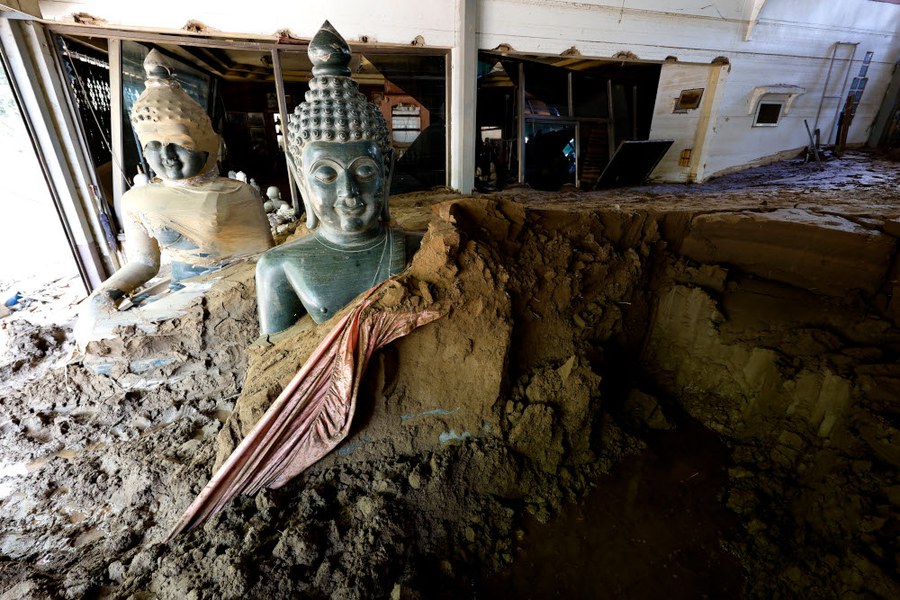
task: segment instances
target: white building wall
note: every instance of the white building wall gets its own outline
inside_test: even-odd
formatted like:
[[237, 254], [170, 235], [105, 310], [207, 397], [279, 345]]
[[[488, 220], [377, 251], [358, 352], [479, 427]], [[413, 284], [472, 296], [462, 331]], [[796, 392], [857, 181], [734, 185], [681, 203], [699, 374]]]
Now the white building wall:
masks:
[[[486, 0], [481, 5], [479, 47], [489, 49], [507, 43], [514, 51], [555, 55], [575, 46], [584, 57], [604, 58], [628, 50], [642, 60], [661, 61], [672, 55], [681, 63], [709, 63], [720, 55], [730, 60], [731, 67], [707, 143], [704, 162], [697, 171], [706, 177], [807, 145], [804, 118], [813, 126], [822, 92], [834, 42], [860, 42], [850, 77], [854, 76], [866, 51], [875, 52], [868, 74], [869, 81], [848, 136], [848, 143], [864, 143], [883, 97], [894, 64], [900, 57], [900, 6], [868, 0], [767, 0], [746, 41], [754, 0], [710, 0], [671, 2], [659, 0], [630, 1], [589, 0], [576, 3], [551, 0]], [[749, 104], [754, 87], [777, 84], [795, 85], [806, 89], [777, 127], [753, 127]], [[684, 180], [685, 168], [678, 168], [677, 143], [653, 173], [653, 179]], [[693, 139], [693, 130], [673, 135], [671, 117], [653, 126], [654, 133], [666, 138]], [[838, 100], [826, 101], [819, 124], [826, 139], [832, 124]], [[828, 94], [847, 96], [841, 88], [847, 62], [836, 63]]]
[[[672, 146], [657, 166], [653, 173], [653, 179], [677, 182], [692, 181], [692, 169], [699, 157], [692, 154], [697, 151], [698, 133], [701, 137], [710, 135], [708, 126], [704, 128], [702, 115], [707, 114], [715, 98], [709, 87], [711, 71], [720, 67], [709, 65], [670, 62], [662, 65], [652, 120], [652, 125], [649, 137], [654, 140], [675, 140]], [[682, 91], [691, 89], [704, 89], [699, 107], [683, 112], [674, 112], [675, 104]], [[690, 158], [686, 161], [680, 161], [683, 151], [690, 151]]]
[[[900, 5], [866, 0], [685, 0], [674, 2], [664, 0], [477, 0], [476, 31], [478, 49], [491, 49], [506, 43], [516, 52], [558, 55], [574, 46], [584, 57], [607, 58], [625, 50], [644, 60], [661, 62], [672, 55], [681, 63], [710, 63], [715, 57], [724, 56], [732, 63], [706, 143], [707, 160], [698, 171], [709, 175], [807, 144], [803, 119], [814, 122], [833, 44], [837, 41], [859, 42], [857, 60], [867, 51], [874, 51], [868, 86], [848, 137], [849, 143], [863, 143], [882, 99], [894, 63], [900, 58]], [[429, 46], [453, 47], [458, 39], [457, 0], [392, 0], [388, 3], [359, 0], [288, 4], [275, 0], [240, 3], [224, 0], [157, 0], [149, 4], [119, 0], [40, 1], [44, 18], [70, 22], [72, 13], [81, 12], [106, 20], [109, 26], [141, 27], [159, 31], [179, 30], [192, 18], [214, 29], [251, 36], [269, 35], [286, 28], [299, 37], [311, 37], [326, 18], [351, 42], [366, 38], [369, 42], [407, 44], [420, 34]], [[754, 87], [775, 84], [789, 84], [807, 89], [777, 127], [752, 128], [748, 102]], [[820, 125], [827, 136], [837, 101], [826, 103]], [[678, 178], [680, 172], [667, 172], [663, 166], [653, 175]], [[831, 86], [843, 83], [843, 72], [837, 69]], [[752, 18], [759, 7], [758, 22]]]
[[380, 1], [372, 0], [355, 0], [316, 2], [286, 2], [282, 0], [253, 0], [245, 3], [232, 0], [154, 0], [147, 2], [132, 0], [40, 0], [43, 18], [71, 23], [73, 14], [83, 12], [106, 21], [107, 26], [134, 27], [155, 31], [174, 31], [182, 29], [189, 20], [196, 20], [215, 30], [249, 36], [271, 36], [286, 28], [300, 38], [312, 38], [325, 20], [329, 20], [346, 39], [352, 42], [367, 38], [369, 42], [408, 44], [418, 35], [422, 35], [427, 45], [452, 48], [455, 40], [456, 14], [456, 1], [401, 0]]

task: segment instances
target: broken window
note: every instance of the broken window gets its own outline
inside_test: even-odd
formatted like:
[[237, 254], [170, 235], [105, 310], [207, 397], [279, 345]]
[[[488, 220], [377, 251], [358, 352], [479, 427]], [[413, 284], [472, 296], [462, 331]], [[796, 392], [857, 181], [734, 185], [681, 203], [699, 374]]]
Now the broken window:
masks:
[[373, 101], [380, 106], [391, 131], [396, 160], [390, 192], [394, 194], [428, 189], [446, 185], [446, 144], [447, 136], [445, 115], [446, 93], [446, 55], [440, 52], [419, 50], [414, 53], [370, 49], [363, 52], [360, 58], [363, 69], [369, 71], [373, 86], [365, 90]]
[[806, 92], [805, 88], [793, 85], [783, 84], [756, 86], [751, 92], [748, 105], [748, 115], [752, 115], [752, 127], [772, 127], [777, 126], [781, 116], [788, 114], [795, 100]]
[[685, 113], [690, 110], [694, 110], [699, 107], [703, 94], [705, 88], [696, 88], [692, 89], [682, 90], [679, 96], [676, 100], [673, 112], [676, 113]]

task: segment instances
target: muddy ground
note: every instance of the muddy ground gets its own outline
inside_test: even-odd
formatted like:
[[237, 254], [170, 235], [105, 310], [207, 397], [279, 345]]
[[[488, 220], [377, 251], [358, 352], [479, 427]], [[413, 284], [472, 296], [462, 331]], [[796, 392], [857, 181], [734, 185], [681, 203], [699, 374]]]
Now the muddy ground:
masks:
[[6, 349], [0, 359], [0, 598], [334, 598], [759, 597], [890, 598], [899, 596], [900, 478], [900, 301], [897, 239], [900, 235], [900, 164], [886, 159], [854, 152], [824, 167], [789, 161], [721, 178], [703, 186], [661, 185], [602, 192], [538, 193], [524, 188], [466, 198], [443, 192], [395, 197], [394, 216], [403, 227], [429, 229], [421, 251], [398, 285], [398, 304], [447, 306], [448, 314], [377, 353], [366, 376], [352, 433], [335, 452], [283, 488], [239, 499], [203, 527], [164, 543], [168, 531], [243, 433], [251, 426], [328, 327], [304, 321], [280, 336], [257, 339], [251, 264], [235, 265], [180, 319], [92, 346], [85, 358], [70, 358], [71, 315], [53, 305], [0, 318]]

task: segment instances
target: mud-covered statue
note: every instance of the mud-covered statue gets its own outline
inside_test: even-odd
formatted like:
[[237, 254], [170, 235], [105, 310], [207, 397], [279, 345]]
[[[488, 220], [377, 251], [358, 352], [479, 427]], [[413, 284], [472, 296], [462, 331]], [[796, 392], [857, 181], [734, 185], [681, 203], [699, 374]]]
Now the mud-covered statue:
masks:
[[358, 85], [349, 78], [350, 47], [327, 21], [309, 44], [313, 77], [305, 100], [294, 112], [287, 131], [289, 161], [303, 197], [311, 234], [265, 253], [257, 265], [257, 292], [262, 334], [273, 333], [290, 327], [306, 311], [318, 324], [326, 321], [361, 293], [402, 270], [418, 247], [422, 236], [389, 227], [388, 195], [393, 156], [388, 129], [381, 112], [358, 91]]
[[172, 280], [178, 281], [217, 269], [235, 259], [260, 253], [273, 245], [268, 221], [257, 193], [246, 183], [219, 177], [216, 163], [220, 141], [205, 110], [184, 91], [175, 79], [171, 64], [156, 50], [149, 52], [144, 64], [147, 75], [146, 88], [135, 103], [131, 113], [131, 122], [143, 148], [145, 157], [157, 176], [150, 185], [133, 188], [122, 196], [122, 212], [128, 263], [98, 287], [82, 308], [75, 331], [76, 339], [82, 348], [92, 339], [97, 324], [116, 312], [123, 298], [159, 273], [161, 248], [172, 258]]

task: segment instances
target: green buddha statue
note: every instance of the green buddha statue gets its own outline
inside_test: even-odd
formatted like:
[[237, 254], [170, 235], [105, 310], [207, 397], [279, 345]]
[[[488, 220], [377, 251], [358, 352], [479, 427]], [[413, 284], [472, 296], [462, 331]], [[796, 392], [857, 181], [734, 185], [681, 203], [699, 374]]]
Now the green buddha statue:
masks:
[[[217, 269], [234, 260], [261, 253], [274, 245], [267, 218], [255, 190], [245, 183], [219, 177], [217, 166], [219, 139], [205, 110], [186, 93], [174, 77], [172, 65], [156, 50], [149, 52], [144, 64], [147, 75], [146, 88], [134, 104], [131, 115], [132, 125], [143, 147], [144, 155], [157, 177], [148, 185], [133, 188], [122, 196], [123, 227], [128, 258], [127, 264], [99, 286], [83, 305], [75, 329], [76, 342], [83, 350], [89, 341], [110, 336], [110, 323], [125, 324], [127, 320], [117, 314], [121, 300], [159, 273], [162, 249], [172, 258], [172, 278], [176, 282]], [[139, 321], [141, 315], [135, 314], [132, 320]]]
[[311, 233], [295, 241], [267, 251], [258, 262], [256, 277], [261, 330], [263, 334], [278, 332], [292, 325], [306, 312], [318, 323], [326, 321], [361, 293], [402, 270], [419, 246], [421, 235], [389, 227], [388, 193], [393, 162], [393, 152], [386, 123], [379, 109], [361, 94], [356, 83], [349, 78], [350, 47], [327, 20], [308, 46], [313, 76], [305, 102], [296, 108], [287, 128], [288, 161], [302, 194]]

